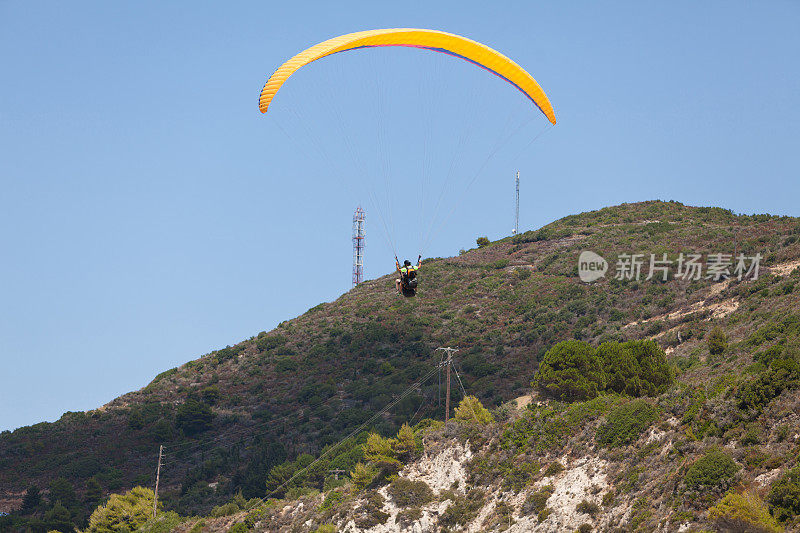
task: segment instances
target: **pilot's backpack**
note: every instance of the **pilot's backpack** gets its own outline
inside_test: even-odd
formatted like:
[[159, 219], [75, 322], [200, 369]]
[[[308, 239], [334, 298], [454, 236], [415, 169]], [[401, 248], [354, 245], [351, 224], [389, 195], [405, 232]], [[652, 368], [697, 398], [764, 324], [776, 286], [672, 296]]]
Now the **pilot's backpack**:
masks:
[[416, 270], [408, 270], [406, 275], [403, 276], [402, 283], [403, 286], [410, 289], [416, 289], [418, 284], [418, 280], [416, 278]]

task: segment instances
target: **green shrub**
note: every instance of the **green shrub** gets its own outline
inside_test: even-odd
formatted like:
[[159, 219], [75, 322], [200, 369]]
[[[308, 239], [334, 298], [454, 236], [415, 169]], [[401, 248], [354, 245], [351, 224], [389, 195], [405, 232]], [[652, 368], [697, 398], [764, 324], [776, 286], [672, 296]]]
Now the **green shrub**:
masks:
[[148, 435], [154, 442], [159, 443], [171, 440], [175, 437], [176, 432], [171, 421], [165, 418], [162, 418], [153, 425], [148, 432]]
[[455, 411], [454, 418], [461, 421], [472, 422], [480, 424], [487, 424], [493, 422], [494, 418], [489, 411], [485, 409], [476, 396], [466, 396], [461, 401]]
[[639, 531], [639, 527], [647, 521], [652, 514], [652, 510], [650, 508], [650, 500], [645, 496], [640, 496], [634, 503], [632, 507], [632, 517], [628, 525], [632, 531]]
[[546, 352], [533, 385], [551, 396], [563, 400], [579, 400], [596, 397], [599, 391], [606, 390], [634, 396], [656, 396], [666, 391], [675, 378], [662, 349], [653, 341], [604, 342], [596, 349], [584, 342], [572, 340], [559, 343]]
[[593, 528], [590, 524], [586, 523], [583, 523], [585, 524], [581, 524], [576, 530], [575, 533], [591, 533], [593, 529]]
[[800, 384], [800, 362], [793, 357], [777, 358], [771, 362], [769, 368], [761, 373], [756, 377], [742, 384], [736, 392], [736, 397], [740, 408], [744, 410], [752, 410], [760, 413], [766, 405], [785, 390], [797, 388]]
[[410, 528], [413, 523], [417, 521], [422, 517], [422, 510], [416, 507], [412, 507], [399, 512], [397, 516], [397, 522], [401, 527], [406, 528]]
[[549, 464], [544, 473], [545, 477], [549, 477], [557, 474], [564, 470], [564, 466], [558, 461], [554, 461]]
[[603, 495], [602, 500], [602, 505], [606, 507], [607, 507], [611, 506], [614, 502], [615, 497], [615, 493], [612, 491], [608, 491]]
[[162, 380], [167, 378], [177, 373], [179, 368], [173, 368], [160, 373], [154, 378], [150, 384], [151, 385], [155, 384]]
[[532, 385], [553, 397], [563, 400], [583, 400], [596, 397], [599, 391], [604, 388], [604, 382], [599, 360], [595, 356], [594, 349], [587, 343], [574, 340], [559, 342], [546, 352], [534, 381]]
[[725, 335], [721, 328], [715, 327], [709, 334], [707, 340], [708, 347], [710, 355], [718, 355], [723, 353], [727, 348], [727, 340]]
[[709, 509], [709, 518], [713, 520], [722, 531], [752, 531], [762, 533], [778, 533], [784, 530], [769, 513], [765, 504], [758, 496], [752, 493], [729, 493], [715, 506]]
[[476, 239], [476, 243], [479, 248], [482, 248], [490, 244], [490, 240], [486, 237], [484, 236]]
[[319, 526], [315, 532], [316, 533], [337, 533], [337, 528], [335, 525], [329, 524], [324, 524]]
[[218, 385], [211, 385], [204, 388], [200, 392], [201, 400], [206, 404], [210, 406], [215, 405], [219, 399], [220, 395], [220, 391]]
[[608, 342], [602, 343], [597, 349], [597, 356], [602, 362], [602, 367], [605, 372], [605, 386], [607, 390], [636, 397], [643, 396], [656, 396], [666, 391], [674, 379], [665, 354], [658, 344], [651, 340], [643, 341], [629, 341], [624, 343]]
[[384, 499], [382, 495], [376, 491], [371, 491], [367, 496], [365, 500], [359, 509], [359, 513], [355, 520], [357, 528], [368, 529], [380, 524], [384, 524], [388, 519], [390, 515], [381, 510], [384, 504]]
[[193, 399], [189, 399], [178, 408], [176, 416], [176, 427], [182, 430], [187, 435], [193, 435], [204, 431], [210, 429], [213, 416], [210, 406]]
[[478, 489], [472, 489], [465, 495], [458, 495], [442, 514], [439, 520], [439, 524], [444, 527], [451, 528], [455, 528], [458, 526], [464, 526], [473, 520], [483, 506], [485, 501], [485, 496], [483, 492]]
[[774, 516], [782, 521], [787, 520], [792, 520], [800, 515], [800, 466], [796, 466], [790, 470], [773, 484], [767, 496], [767, 502], [772, 510]]
[[520, 490], [533, 480], [534, 475], [540, 471], [540, 463], [533, 461], [533, 462], [518, 458], [510, 460], [506, 464], [507, 467], [503, 473], [501, 486], [503, 490], [507, 490], [516, 492]]
[[762, 433], [759, 427], [752, 425], [748, 427], [748, 428], [745, 434], [741, 440], [741, 445], [746, 446], [760, 444], [762, 440]]
[[658, 417], [657, 408], [644, 400], [638, 399], [616, 407], [608, 415], [606, 421], [597, 430], [596, 439], [599, 444], [607, 446], [618, 446], [633, 443]]
[[394, 501], [399, 507], [418, 506], [423, 505], [431, 501], [434, 496], [433, 492], [426, 482], [420, 480], [414, 481], [401, 477], [397, 477], [389, 484], [388, 491]]
[[688, 469], [684, 479], [687, 488], [691, 490], [717, 489], [722, 490], [728, 489], [734, 476], [738, 471], [739, 467], [728, 454], [716, 447], [712, 447]]
[[397, 453], [395, 449], [397, 442], [395, 439], [385, 438], [376, 433], [370, 433], [365, 444], [363, 446], [363, 454], [365, 459], [379, 468], [386, 470], [399, 470], [402, 465], [397, 458]]
[[128, 414], [128, 427], [131, 429], [138, 430], [143, 428], [145, 423], [144, 417], [139, 409], [132, 409]]
[[238, 522], [231, 527], [229, 528], [227, 533], [243, 533], [247, 532], [250, 528], [243, 522]]
[[369, 465], [360, 462], [355, 465], [354, 471], [350, 472], [351, 479], [356, 488], [360, 490], [366, 487], [377, 477], [378, 473], [377, 469], [370, 465]]
[[320, 507], [320, 510], [326, 510], [337, 505], [343, 500], [345, 495], [342, 491], [338, 490], [331, 490], [325, 497]]
[[256, 341], [256, 345], [259, 351], [263, 352], [272, 350], [278, 347], [285, 345], [288, 339], [282, 335], [263, 336], [259, 335], [259, 337]]
[[553, 512], [551, 508], [547, 507], [544, 507], [537, 515], [537, 521], [540, 522], [544, 522], [549, 516]]
[[215, 507], [210, 511], [210, 516], [214, 518], [232, 515], [240, 511], [240, 506], [233, 502], [229, 502]]
[[47, 528], [56, 531], [73, 531], [74, 526], [71, 521], [72, 516], [70, 511], [58, 501], [56, 501], [52, 508], [48, 509], [44, 514], [44, 524], [46, 524]]
[[593, 517], [600, 511], [600, 506], [597, 504], [584, 499], [576, 506], [576, 511], [580, 513], [587, 514]]
[[409, 459], [417, 450], [417, 442], [413, 431], [407, 423], [404, 423], [401, 427], [393, 444], [393, 449], [397, 456], [403, 459]]
[[546, 508], [547, 501], [553, 493], [554, 489], [552, 485], [546, 485], [541, 489], [530, 494], [523, 504], [522, 509], [522, 513], [525, 515], [539, 513]]
[[153, 510], [154, 494], [153, 490], [141, 487], [135, 487], [124, 494], [112, 494], [107, 503], [103, 506], [98, 507], [92, 514], [89, 520], [89, 525], [85, 532], [90, 533], [130, 532], [134, 531], [146, 522], [152, 516]]
[[530, 408], [517, 420], [503, 432], [501, 444], [505, 448], [530, 448], [538, 452], [551, 450], [564, 445], [564, 442], [580, 428], [603, 415], [620, 402], [620, 397], [613, 395], [603, 395], [588, 401], [569, 404], [554, 404]]

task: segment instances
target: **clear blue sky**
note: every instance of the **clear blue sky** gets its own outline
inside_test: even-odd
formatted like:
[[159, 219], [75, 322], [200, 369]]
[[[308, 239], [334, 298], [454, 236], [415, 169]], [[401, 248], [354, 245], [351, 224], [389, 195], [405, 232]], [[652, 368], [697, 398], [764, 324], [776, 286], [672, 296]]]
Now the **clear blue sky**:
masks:
[[[322, 301], [331, 301], [350, 288], [350, 217], [367, 180], [347, 157], [363, 155], [368, 173], [381, 164], [374, 147], [383, 142], [392, 154], [392, 165], [374, 174], [395, 181], [418, 173], [421, 145], [428, 141], [431, 173], [441, 177], [453, 157], [459, 110], [474, 109], [473, 149], [455, 157], [457, 180], [465, 178], [505, 128], [498, 115], [524, 102], [519, 93], [468, 64], [426, 52], [338, 55], [299, 75], [278, 95], [274, 117], [257, 113], [257, 95], [269, 75], [282, 61], [315, 42], [347, 32], [384, 27], [426, 27], [458, 33], [486, 43], [512, 57], [536, 77], [553, 102], [560, 123], [529, 148], [526, 141], [547, 123], [538, 115], [486, 167], [425, 253], [442, 257], [472, 246], [477, 236], [502, 237], [512, 227], [513, 171], [522, 171], [521, 224], [527, 230], [566, 215], [628, 201], [674, 199], [693, 205], [718, 205], [738, 211], [799, 215], [800, 75], [800, 3], [793, 1], [747, 2], [260, 2], [41, 2], [0, 0], [0, 185], [0, 430], [58, 418], [66, 410], [88, 410], [148, 383], [156, 373], [271, 328]], [[368, 221], [367, 277], [375, 277], [392, 270], [392, 255], [372, 206], [366, 202]], [[382, 140], [360, 129], [379, 114], [358, 107], [378, 78], [386, 80], [383, 116], [399, 124]], [[330, 158], [297, 147], [303, 131], [286, 110], [295, 106], [305, 111], [305, 126], [329, 141]], [[328, 101], [340, 102], [348, 123], [337, 124], [335, 115], [314, 112]], [[337, 149], [334, 127], [349, 128], [351, 153]], [[426, 72], [438, 97], [409, 90]], [[428, 128], [412, 117], [427, 105], [439, 116]], [[416, 255], [414, 239], [404, 233], [397, 239], [401, 255]], [[395, 225], [418, 200], [394, 209]], [[353, 74], [366, 70], [370, 83], [358, 83]], [[340, 187], [342, 173], [353, 181]]]

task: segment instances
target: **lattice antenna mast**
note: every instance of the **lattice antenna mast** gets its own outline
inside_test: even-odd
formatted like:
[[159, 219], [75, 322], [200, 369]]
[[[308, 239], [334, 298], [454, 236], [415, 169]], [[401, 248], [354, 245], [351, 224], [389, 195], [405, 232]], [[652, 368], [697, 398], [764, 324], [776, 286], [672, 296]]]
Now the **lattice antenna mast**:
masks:
[[359, 205], [354, 213], [353, 220], [352, 243], [353, 241], [353, 276], [352, 278], [353, 286], [360, 284], [363, 280], [364, 249], [365, 245], [365, 212]]
[[520, 184], [519, 177], [519, 171], [517, 171], [515, 181], [515, 221], [514, 228], [511, 233], [514, 235], [518, 234], [519, 230], [519, 182]]

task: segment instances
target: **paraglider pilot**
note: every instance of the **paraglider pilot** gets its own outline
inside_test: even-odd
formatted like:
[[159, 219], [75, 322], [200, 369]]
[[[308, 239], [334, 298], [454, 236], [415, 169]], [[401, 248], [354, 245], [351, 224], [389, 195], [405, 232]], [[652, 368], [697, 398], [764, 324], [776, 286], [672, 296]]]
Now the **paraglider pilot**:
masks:
[[413, 266], [409, 260], [405, 260], [402, 267], [400, 264], [396, 256], [396, 269], [401, 277], [395, 280], [397, 293], [407, 297], [411, 297], [415, 296], [418, 281], [416, 272], [421, 268], [421, 255], [419, 255], [417, 266]]

